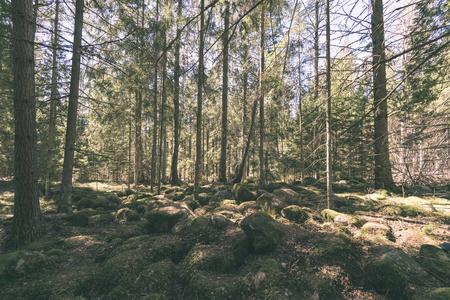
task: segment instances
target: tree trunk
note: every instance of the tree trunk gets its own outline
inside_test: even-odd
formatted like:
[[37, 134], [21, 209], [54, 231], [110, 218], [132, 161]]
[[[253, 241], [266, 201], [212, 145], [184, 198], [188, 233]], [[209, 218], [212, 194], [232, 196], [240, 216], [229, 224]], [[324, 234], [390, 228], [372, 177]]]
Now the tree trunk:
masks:
[[219, 169], [219, 182], [226, 182], [227, 180], [226, 174], [227, 166], [227, 130], [228, 114], [227, 110], [228, 104], [228, 55], [229, 43], [228, 39], [229, 21], [229, 3], [227, 0], [225, 4], [224, 19], [224, 31], [223, 38], [223, 70], [222, 93], [222, 126], [221, 143], [221, 147]]
[[181, 28], [182, 6], [182, 0], [178, 0], [177, 19], [177, 38], [175, 46], [175, 59], [174, 82], [174, 96], [173, 100], [174, 104], [174, 146], [172, 158], [171, 169], [171, 181], [172, 185], [180, 185], [180, 181], [178, 175], [178, 167], [179, 145], [180, 124], [179, 115], [180, 82], [179, 81], [181, 72], [180, 67], [180, 52]]
[[260, 136], [259, 160], [260, 166], [260, 174], [259, 187], [262, 188], [265, 184], [265, 172], [264, 149], [264, 127], [265, 129], [264, 120], [264, 92], [263, 88], [264, 72], [264, 52], [265, 32], [265, 28], [264, 24], [265, 20], [265, 11], [264, 7], [261, 7], [260, 24], [260, 69], [259, 80], [260, 114], [259, 122]]
[[58, 207], [58, 212], [67, 212], [71, 211], [72, 199], [72, 181], [74, 161], [74, 155], [76, 135], [76, 124], [77, 118], [78, 96], [79, 92], [80, 72], [81, 49], [83, 18], [84, 0], [76, 0], [75, 24], [74, 29], [74, 34], [73, 51], [71, 77], [69, 96], [69, 101], [65, 148], [63, 168], [61, 198]]
[[51, 85], [50, 104], [49, 121], [47, 153], [47, 157], [48, 163], [46, 164], [45, 181], [45, 196], [48, 200], [50, 196], [50, 191], [51, 177], [52, 171], [55, 167], [54, 150], [56, 127], [56, 107], [59, 97], [57, 87], [57, 56], [58, 36], [59, 14], [59, 0], [56, 0], [55, 7], [55, 15], [53, 27], [52, 44], [52, 64]]
[[[246, 132], [247, 108], [247, 100], [248, 78], [248, 59], [249, 61], [248, 52], [248, 45], [244, 45], [244, 52], [243, 73], [244, 71], [243, 80], [243, 108], [242, 129], [242, 144], [244, 147], [245, 141]], [[245, 150], [243, 150], [242, 155], [242, 161], [240, 166], [244, 171], [245, 169], [246, 161], [244, 158], [245, 154]], [[246, 180], [246, 172], [242, 171], [242, 180]]]
[[31, 0], [18, 0], [12, 1], [13, 33], [13, 45], [14, 99], [15, 132], [14, 163], [14, 214], [12, 230], [6, 245], [12, 248], [26, 244], [36, 239], [42, 234], [43, 230], [39, 201], [39, 193], [36, 173], [37, 167], [37, 159], [36, 106], [34, 70], [35, 66], [34, 55], [34, 41], [35, 33], [33, 19], [33, 4]]
[[[157, 95], [158, 81], [158, 67], [155, 59], [154, 72], [153, 95], [153, 128], [152, 147], [151, 170], [151, 179], [150, 177], [151, 192], [153, 192], [153, 188], [155, 183], [156, 173], [156, 167], [157, 145], [157, 129], [158, 123], [157, 119], [158, 113], [157, 101], [158, 99]], [[154, 44], [155, 58], [158, 57], [159, 49], [159, 31], [155, 32], [153, 44]], [[156, 1], [156, 22], [158, 25], [159, 9], [159, 1]]]
[[314, 86], [314, 99], [316, 103], [318, 103], [319, 95], [319, 0], [315, 0], [315, 16], [314, 37], [314, 54], [315, 52], [314, 59], [314, 79], [315, 77]]
[[194, 190], [194, 197], [198, 198], [199, 194], [199, 190], [202, 177], [202, 116], [203, 94], [204, 60], [203, 56], [204, 48], [204, 0], [200, 0], [200, 8], [201, 12], [199, 40], [199, 56], [198, 75], [197, 114], [196, 142], [196, 158], [195, 167]]
[[166, 103], [166, 96], [167, 98], [166, 91], [166, 77], [167, 51], [165, 51], [166, 47], [166, 33], [165, 20], [163, 20], [162, 37], [163, 47], [164, 51], [163, 58], [162, 83], [161, 107], [160, 114], [160, 129], [159, 158], [159, 162], [158, 185], [158, 195], [161, 191], [161, 182], [163, 177], [166, 177], [162, 174], [165, 174], [165, 162], [166, 158], [164, 154], [165, 146], [165, 127], [164, 122], [165, 120], [164, 111]]
[[[298, 58], [299, 62], [298, 69], [298, 85], [299, 83], [298, 90], [298, 96], [299, 100], [298, 109], [299, 124], [300, 146], [300, 179], [303, 184], [304, 180], [304, 159], [303, 138], [303, 125], [302, 104], [302, 93], [301, 88], [302, 90], [301, 77], [301, 44], [299, 45], [298, 54]], [[299, 42], [300, 40], [300, 33], [299, 35]]]
[[142, 132], [142, 95], [140, 90], [136, 90], [135, 93], [136, 98], [135, 119], [135, 172], [134, 181], [136, 185], [141, 183], [143, 170], [142, 166], [143, 166], [142, 160], [143, 158]]
[[326, 0], [326, 65], [326, 83], [327, 87], [326, 118], [326, 164], [327, 186], [327, 203], [328, 209], [333, 208], [333, 201], [332, 184], [333, 180], [332, 167], [332, 148], [331, 119], [331, 60], [330, 47], [331, 43], [330, 34], [330, 0]]
[[372, 0], [372, 33], [373, 55], [374, 113], [374, 145], [375, 167], [375, 189], [384, 188], [395, 192], [397, 189], [392, 177], [391, 168], [389, 157], [388, 128], [388, 112], [386, 82], [385, 51], [384, 22], [383, 19], [383, 4], [382, 0]]

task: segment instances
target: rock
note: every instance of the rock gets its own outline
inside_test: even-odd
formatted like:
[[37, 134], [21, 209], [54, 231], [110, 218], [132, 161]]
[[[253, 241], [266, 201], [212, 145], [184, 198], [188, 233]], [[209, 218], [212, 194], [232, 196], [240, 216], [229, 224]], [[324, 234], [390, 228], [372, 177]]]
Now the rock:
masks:
[[445, 251], [439, 247], [432, 245], [426, 244], [421, 246], [419, 254], [419, 262], [426, 271], [434, 276], [438, 279], [442, 281], [446, 285], [450, 285], [450, 254]]
[[257, 253], [267, 253], [273, 251], [277, 246], [281, 239], [282, 229], [281, 224], [272, 219], [270, 216], [263, 212], [257, 212], [251, 215], [250, 215], [243, 219], [240, 225], [244, 232], [249, 236], [253, 250]]
[[386, 197], [380, 194], [374, 193], [370, 195], [369, 194], [369, 199], [374, 200], [382, 200], [386, 199]]
[[[166, 259], [161, 261], [151, 264], [140, 272], [132, 286], [130, 286], [129, 291], [142, 294], [144, 293], [147, 294], [155, 293], [162, 294], [160, 299], [167, 299], [171, 298], [175, 296], [174, 292], [176, 292], [174, 288], [176, 283], [179, 279], [176, 270], [176, 266], [170, 259]], [[156, 299], [154, 298], [147, 298], [150, 299]]]
[[259, 207], [256, 202], [257, 201], [249, 201], [241, 203], [238, 207], [239, 211], [244, 215], [258, 211]]
[[231, 251], [227, 251], [228, 249], [217, 246], [211, 245], [206, 245], [198, 244], [192, 248], [183, 261], [181, 267], [182, 271], [187, 277], [191, 277], [195, 273], [199, 271], [204, 271], [214, 273], [226, 273], [232, 271], [236, 265], [236, 261], [235, 261]]
[[214, 195], [212, 200], [215, 202], [219, 202], [226, 199], [231, 199], [233, 197], [232, 193], [228, 190], [218, 190]]
[[334, 221], [337, 225], [342, 226], [352, 225], [358, 228], [362, 227], [365, 223], [365, 221], [360, 219], [357, 217], [348, 215], [329, 209], [324, 209], [321, 213], [322, 217], [323, 217], [329, 221]]
[[200, 193], [198, 197], [198, 199], [195, 199], [202, 205], [208, 205], [209, 203], [209, 201], [211, 197], [209, 194], [205, 193]]
[[233, 250], [233, 255], [236, 261], [239, 265], [243, 263], [245, 258], [250, 254], [251, 249], [252, 245], [251, 246], [251, 241], [248, 235], [241, 231], [233, 238], [232, 242]]
[[383, 224], [374, 222], [369, 222], [365, 224], [361, 227], [360, 233], [362, 234], [366, 234], [378, 236], [382, 236], [390, 240], [395, 241], [395, 237], [391, 227], [388, 225]]
[[288, 205], [273, 194], [269, 193], [264, 193], [256, 199], [257, 206], [258, 205], [261, 209], [261, 210], [269, 214], [271, 214], [280, 213], [282, 209]]
[[210, 218], [211, 222], [213, 225], [215, 227], [219, 229], [220, 229], [224, 228], [233, 223], [228, 219], [223, 216], [224, 215], [218, 214], [212, 214]]
[[134, 211], [128, 208], [122, 208], [115, 213], [115, 220], [121, 223], [125, 222], [126, 221], [136, 221], [140, 220], [140, 216]]
[[247, 292], [247, 287], [244, 283], [241, 277], [231, 274], [214, 275], [207, 272], [200, 271], [200, 272], [194, 274], [190, 280], [186, 290], [185, 299], [245, 299], [245, 295]]
[[148, 221], [148, 228], [150, 232], [170, 232], [175, 224], [183, 219], [187, 218], [188, 215], [185, 210], [178, 208], [174, 206], [168, 206], [153, 210], [147, 213], [146, 217]]
[[304, 223], [308, 218], [308, 214], [300, 207], [295, 205], [291, 205], [282, 209], [281, 213], [283, 217], [293, 222], [298, 223]]
[[410, 294], [411, 294], [406, 277], [404, 276], [394, 264], [390, 263], [376, 263], [367, 267], [366, 274], [367, 278], [366, 285], [369, 289], [373, 289], [379, 294], [389, 299], [398, 300], [409, 299], [411, 298]]
[[232, 193], [233, 197], [237, 202], [239, 204], [243, 202], [251, 201], [255, 201], [255, 196], [250, 191], [245, 184], [235, 183], [232, 189]]
[[430, 293], [430, 299], [437, 300], [446, 300], [450, 299], [450, 287], [442, 287], [434, 290]]
[[250, 282], [252, 286], [256, 292], [257, 299], [286, 299], [284, 291], [279, 287], [280, 280], [282, 280], [281, 266], [279, 262], [272, 258], [267, 258], [269, 259], [259, 260], [253, 263], [250, 267], [250, 271], [245, 277], [246, 281]]
[[71, 213], [73, 214], [69, 214], [66, 218], [67, 220], [72, 226], [76, 226], [83, 227], [87, 226], [89, 222], [89, 218], [86, 214], [82, 213]]
[[399, 249], [388, 247], [390, 246], [378, 246], [372, 249], [376, 257], [374, 260], [376, 264], [383, 266], [389, 264], [396, 268], [399, 273], [406, 278], [408, 282], [419, 284], [423, 284], [423, 283], [428, 281], [427, 278], [429, 277], [424, 269], [416, 261], [416, 260]]
[[285, 188], [281, 189], [277, 189], [273, 191], [273, 194], [279, 199], [287, 205], [296, 205], [300, 204], [300, 196], [298, 193], [291, 189]]
[[339, 197], [335, 196], [334, 198], [333, 196], [333, 203], [334, 207], [339, 208], [347, 206], [351, 206], [349, 199], [343, 197]]

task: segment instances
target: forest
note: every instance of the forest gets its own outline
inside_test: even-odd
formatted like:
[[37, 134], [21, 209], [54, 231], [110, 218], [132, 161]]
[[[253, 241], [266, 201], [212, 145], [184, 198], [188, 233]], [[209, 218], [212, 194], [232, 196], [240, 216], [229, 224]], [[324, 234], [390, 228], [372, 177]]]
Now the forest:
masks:
[[450, 299], [450, 71], [450, 2], [443, 0], [197, 0], [71, 0], [0, 0], [0, 289], [5, 299]]

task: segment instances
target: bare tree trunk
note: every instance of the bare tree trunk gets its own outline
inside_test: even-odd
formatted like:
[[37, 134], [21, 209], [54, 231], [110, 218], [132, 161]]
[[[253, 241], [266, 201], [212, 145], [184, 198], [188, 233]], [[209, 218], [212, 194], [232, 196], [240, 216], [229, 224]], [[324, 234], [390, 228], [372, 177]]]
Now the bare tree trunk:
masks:
[[55, 166], [54, 151], [55, 144], [56, 122], [56, 106], [59, 98], [57, 86], [57, 53], [59, 25], [59, 0], [55, 0], [55, 15], [53, 27], [52, 42], [52, 66], [51, 83], [50, 106], [49, 121], [47, 153], [47, 157], [48, 163], [46, 164], [45, 181], [45, 195], [46, 199], [49, 199], [50, 195], [51, 173]]
[[11, 248], [26, 244], [36, 239], [42, 234], [43, 230], [39, 201], [39, 196], [36, 172], [37, 166], [37, 158], [36, 107], [34, 71], [35, 67], [34, 54], [34, 46], [35, 28], [33, 24], [33, 2], [29, 0], [12, 0], [13, 38], [14, 104], [15, 130], [14, 165], [14, 214], [12, 230], [7, 242]]
[[[247, 100], [248, 78], [248, 45], [245, 45], [244, 52], [244, 59], [243, 70], [244, 74], [243, 79], [243, 103], [242, 134], [242, 144], [244, 147], [245, 141], [246, 132], [247, 108]], [[245, 149], [242, 154], [242, 161], [240, 166], [244, 171], [245, 169], [246, 160], [244, 159], [245, 154]], [[246, 180], [246, 172], [242, 172], [242, 180]]]
[[[298, 108], [299, 124], [300, 146], [300, 179], [303, 184], [304, 180], [304, 159], [303, 138], [303, 124], [302, 103], [302, 98], [301, 69], [301, 45], [299, 45], [298, 54], [299, 65], [298, 66], [298, 81], [299, 79], [298, 94], [299, 101]], [[299, 35], [299, 41], [300, 39], [300, 33]]]
[[314, 37], [314, 54], [315, 52], [314, 59], [314, 79], [315, 77], [314, 86], [314, 99], [317, 104], [319, 97], [319, 0], [315, 0], [315, 16]]
[[373, 73], [374, 95], [374, 144], [375, 166], [375, 188], [384, 188], [393, 191], [398, 191], [392, 177], [389, 155], [388, 128], [388, 113], [386, 82], [385, 49], [384, 23], [383, 18], [383, 4], [382, 0], [372, 0], [372, 33], [373, 55]]
[[226, 182], [227, 180], [226, 172], [227, 168], [227, 135], [228, 131], [227, 127], [228, 119], [228, 61], [229, 58], [228, 55], [229, 43], [228, 39], [229, 21], [229, 3], [227, 0], [225, 3], [224, 20], [224, 24], [223, 45], [223, 69], [222, 92], [222, 124], [221, 147], [219, 169], [219, 182]]
[[[151, 179], [150, 177], [151, 192], [153, 192], [153, 188], [156, 181], [156, 167], [157, 145], [157, 138], [158, 120], [157, 122], [158, 114], [158, 107], [157, 103], [158, 99], [157, 95], [158, 81], [158, 67], [155, 59], [154, 72], [153, 93], [153, 128], [152, 147], [151, 170]], [[155, 32], [154, 39], [154, 45], [155, 57], [158, 57], [159, 49], [159, 32]], [[156, 23], [158, 23], [159, 11], [159, 1], [157, 0], [156, 3]]]
[[172, 185], [180, 185], [180, 181], [178, 175], [178, 168], [179, 146], [180, 125], [179, 114], [180, 83], [179, 81], [181, 72], [180, 67], [180, 50], [181, 28], [182, 6], [182, 0], [178, 0], [177, 19], [177, 40], [175, 46], [175, 59], [174, 82], [174, 96], [173, 100], [174, 104], [174, 146], [172, 159], [171, 170], [171, 181]]
[[[165, 159], [166, 161], [165, 152], [165, 117], [164, 112], [166, 104], [166, 86], [167, 82], [166, 81], [167, 71], [166, 67], [167, 63], [167, 51], [164, 51], [163, 58], [162, 83], [161, 107], [160, 116], [160, 129], [159, 158], [159, 162], [158, 185], [158, 195], [161, 191], [161, 182], [163, 178], [166, 171], [165, 168]], [[163, 41], [163, 49], [166, 49], [166, 31], [165, 20], [163, 20], [162, 37]]]
[[81, 47], [82, 35], [84, 0], [76, 0], [75, 24], [74, 31], [73, 51], [71, 77], [69, 97], [68, 117], [67, 122], [66, 137], [64, 158], [62, 178], [62, 185], [61, 198], [58, 207], [58, 212], [68, 212], [72, 210], [72, 181], [74, 161], [74, 155], [76, 135], [76, 128], [80, 75]]
[[128, 182], [127, 184], [129, 190], [131, 187], [132, 178], [131, 161], [131, 157], [132, 139], [132, 122], [131, 113], [129, 116], [129, 127], [128, 146]]
[[265, 129], [264, 120], [264, 92], [263, 88], [264, 74], [264, 54], [265, 32], [265, 28], [264, 24], [265, 20], [265, 9], [261, 6], [260, 25], [260, 73], [259, 80], [260, 114], [259, 124], [260, 126], [260, 147], [259, 152], [260, 174], [259, 187], [262, 188], [265, 184], [265, 171], [264, 148], [264, 127]]
[[330, 34], [330, 0], [326, 0], [326, 65], [326, 71], [327, 99], [326, 108], [327, 106], [326, 115], [326, 164], [327, 186], [327, 205], [329, 209], [333, 207], [333, 199], [332, 184], [333, 180], [332, 167], [332, 141], [331, 124], [332, 120], [331, 109], [331, 60], [330, 47], [331, 43]]
[[198, 78], [197, 111], [196, 145], [196, 158], [195, 167], [194, 190], [194, 197], [198, 199], [200, 185], [202, 178], [202, 160], [203, 156], [202, 151], [202, 116], [203, 94], [204, 61], [203, 55], [204, 49], [204, 0], [200, 0], [200, 5], [201, 15], [200, 22], [199, 45], [199, 55]]
[[141, 183], [143, 170], [142, 166], [143, 166], [142, 160], [143, 158], [142, 132], [142, 95], [140, 90], [136, 90], [135, 93], [136, 102], [135, 113], [135, 173], [134, 180], [135, 184]]

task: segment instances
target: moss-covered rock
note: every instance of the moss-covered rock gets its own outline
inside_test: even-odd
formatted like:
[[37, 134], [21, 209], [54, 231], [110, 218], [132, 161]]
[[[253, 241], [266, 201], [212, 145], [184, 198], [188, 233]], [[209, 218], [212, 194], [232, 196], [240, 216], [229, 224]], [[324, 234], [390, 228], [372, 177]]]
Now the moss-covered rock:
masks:
[[124, 208], [120, 209], [114, 214], [115, 218], [115, 220], [121, 223], [128, 221], [136, 221], [140, 220], [140, 216], [134, 211], [129, 208]]
[[389, 299], [401, 300], [406, 299], [411, 299], [411, 294], [406, 277], [403, 275], [393, 263], [376, 263], [368, 267], [366, 271], [366, 286]]
[[446, 300], [450, 299], [450, 287], [441, 287], [443, 288], [438, 288], [431, 291], [430, 295], [430, 299], [435, 300]]
[[339, 213], [336, 211], [329, 209], [323, 209], [321, 213], [322, 217], [329, 221], [333, 221], [340, 213]]
[[233, 251], [233, 255], [238, 265], [243, 263], [245, 258], [249, 255], [252, 249], [252, 245], [249, 236], [242, 231], [240, 231], [234, 237], [232, 241]]
[[82, 213], [72, 213], [67, 216], [66, 219], [72, 226], [76, 226], [83, 227], [87, 226], [89, 222], [89, 218], [86, 214]]
[[159, 233], [170, 232], [176, 223], [188, 217], [185, 211], [181, 209], [174, 206], [168, 206], [157, 209], [153, 210], [147, 213], [146, 217], [148, 222], [148, 228], [150, 232], [155, 232]]
[[169, 299], [175, 297], [177, 294], [177, 284], [179, 280], [175, 264], [169, 258], [146, 266], [143, 270], [141, 270], [136, 280], [130, 288], [130, 293], [138, 295], [155, 293], [159, 293], [160, 299]]
[[256, 200], [257, 205], [260, 207], [262, 211], [267, 213], [271, 215], [275, 215], [276, 213], [280, 213], [282, 209], [288, 205], [283, 201], [273, 194], [269, 193], [263, 193], [263, 194], [259, 196]]
[[185, 258], [182, 264], [181, 268], [188, 277], [192, 277], [195, 272], [201, 271], [205, 271], [215, 273], [226, 273], [231, 271], [235, 268], [236, 264], [231, 249], [216, 246], [199, 244], [194, 246]]
[[202, 205], [208, 205], [209, 203], [209, 199], [210, 201], [211, 197], [208, 193], [199, 193], [199, 195], [196, 200]]
[[281, 224], [272, 219], [269, 215], [263, 212], [257, 212], [251, 215], [250, 215], [243, 219], [240, 225], [244, 232], [249, 236], [253, 249], [257, 253], [267, 253], [273, 251], [277, 246], [281, 240], [282, 230]]
[[395, 237], [392, 229], [389, 225], [373, 222], [369, 222], [365, 224], [361, 228], [360, 232], [362, 235], [365, 234], [371, 235], [380, 236], [387, 238], [388, 240], [395, 241]]
[[94, 203], [94, 201], [90, 198], [83, 198], [78, 201], [77, 206], [78, 210], [84, 209], [87, 208], [95, 208]]
[[374, 261], [379, 265], [385, 265], [389, 264], [396, 268], [398, 272], [402, 274], [406, 278], [408, 282], [419, 284], [422, 284], [430, 281], [428, 276], [426, 272], [416, 261], [416, 260], [399, 249], [394, 248], [387, 246], [378, 246], [371, 249], [374, 256], [372, 259]]
[[283, 217], [293, 222], [298, 223], [304, 223], [308, 218], [308, 214], [300, 207], [295, 205], [291, 205], [282, 209], [281, 213]]
[[247, 287], [243, 282], [241, 277], [234, 275], [215, 275], [205, 272], [197, 272], [190, 280], [186, 292], [186, 299], [246, 299]]
[[334, 221], [337, 225], [342, 226], [346, 226], [350, 225], [354, 226], [358, 228], [361, 228], [366, 222], [358, 217], [345, 214], [329, 209], [324, 209], [321, 213], [322, 217], [329, 221]]
[[291, 189], [287, 188], [283, 188], [281, 189], [277, 189], [272, 192], [275, 196], [287, 205], [299, 205], [300, 203], [300, 196], [298, 193]]
[[222, 229], [234, 223], [229, 219], [225, 217], [221, 214], [213, 214], [210, 216], [210, 220], [213, 226], [218, 229]]
[[381, 214], [391, 216], [404, 216], [405, 214], [405, 213], [401, 207], [394, 205], [390, 205], [380, 208], [378, 212]]
[[8, 253], [0, 256], [0, 287], [19, 278], [24, 277], [32, 277], [41, 272], [49, 269], [53, 267], [53, 265], [49, 259], [45, 255], [38, 252], [15, 251], [15, 252]]
[[259, 210], [259, 206], [257, 205], [256, 201], [248, 201], [241, 203], [238, 207], [239, 211], [244, 215], [254, 213]]
[[251, 201], [255, 201], [255, 196], [250, 191], [245, 184], [237, 183], [233, 186], [232, 190], [233, 200], [234, 198], [237, 202], [239, 204], [243, 202]]
[[207, 217], [203, 216], [199, 216], [195, 218], [190, 217], [176, 224], [172, 229], [172, 233], [187, 238], [191, 239], [198, 242], [203, 241], [209, 241], [211, 234], [211, 226]]
[[269, 258], [267, 259], [262, 259], [255, 262], [250, 266], [250, 271], [245, 277], [248, 282], [250, 282], [251, 286], [255, 291], [256, 297], [259, 299], [284, 299], [286, 298], [281, 288], [280, 282], [282, 277], [281, 266], [275, 259]]
[[450, 285], [450, 254], [442, 249], [433, 245], [426, 244], [421, 246], [419, 256], [419, 262], [425, 270], [440, 280], [446, 285]]

